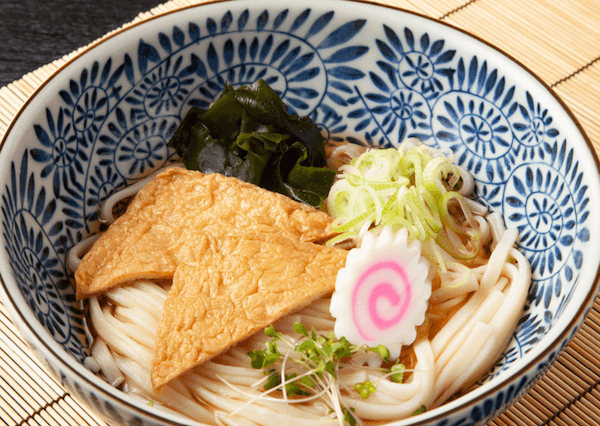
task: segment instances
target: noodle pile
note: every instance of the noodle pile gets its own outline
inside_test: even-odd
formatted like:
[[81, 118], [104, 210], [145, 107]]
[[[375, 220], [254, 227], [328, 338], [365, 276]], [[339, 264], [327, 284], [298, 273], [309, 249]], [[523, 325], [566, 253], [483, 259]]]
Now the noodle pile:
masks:
[[[417, 329], [417, 340], [409, 347], [404, 347], [399, 360], [406, 368], [402, 383], [392, 380], [384, 361], [376, 353], [360, 350], [340, 366], [334, 380], [328, 380], [315, 395], [287, 397], [286, 393], [276, 389], [265, 391], [263, 387], [268, 378], [264, 370], [251, 368], [248, 352], [264, 349], [269, 338], [261, 332], [163, 387], [158, 395], [153, 392], [150, 373], [155, 336], [170, 283], [141, 280], [89, 299], [89, 318], [95, 339], [86, 366], [144, 404], [211, 425], [266, 426], [344, 424], [344, 413], [350, 411], [357, 425], [376, 425], [411, 416], [420, 408], [433, 409], [468, 388], [488, 371], [507, 345], [521, 315], [530, 282], [530, 267], [528, 261], [514, 246], [518, 235], [516, 230], [506, 230], [498, 213], [489, 214], [484, 206], [469, 200], [468, 205], [478, 225], [484, 250], [477, 261], [460, 263], [429, 240], [423, 242], [424, 251], [435, 252], [446, 268], [441, 268], [429, 258], [433, 288], [425, 323]], [[306, 308], [279, 321], [275, 327], [292, 346], [302, 337], [294, 332], [294, 324], [299, 322], [321, 335], [328, 335], [335, 327], [329, 308], [330, 298], [324, 298]], [[295, 356], [293, 348], [280, 342], [279, 349], [285, 357], [272, 367], [288, 374], [286, 358]], [[364, 400], [354, 388], [355, 384], [369, 381], [377, 389]], [[86, 246], [73, 249], [69, 266], [76, 269], [79, 251], [86, 251]]]

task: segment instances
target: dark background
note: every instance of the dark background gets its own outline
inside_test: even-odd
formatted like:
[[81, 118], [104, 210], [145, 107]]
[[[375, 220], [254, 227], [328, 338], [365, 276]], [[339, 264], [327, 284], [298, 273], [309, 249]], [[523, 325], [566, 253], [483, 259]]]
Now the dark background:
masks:
[[168, 0], [0, 0], [0, 87], [19, 79], [23, 75], [57, 59], [101, 37], [105, 34], [135, 19], [139, 13], [146, 12]]

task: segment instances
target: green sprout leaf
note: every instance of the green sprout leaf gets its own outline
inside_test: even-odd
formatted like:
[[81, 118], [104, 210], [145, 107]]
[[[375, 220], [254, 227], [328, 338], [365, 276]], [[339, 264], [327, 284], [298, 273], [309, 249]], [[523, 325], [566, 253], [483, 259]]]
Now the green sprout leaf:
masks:
[[316, 386], [315, 382], [308, 376], [304, 376], [299, 379], [301, 381], [304, 386], [311, 388], [315, 388]]
[[271, 337], [276, 338], [274, 337], [279, 337], [279, 333], [278, 333], [273, 325], [268, 326], [270, 327], [265, 328], [264, 333], [269, 337]]
[[279, 358], [280, 354], [278, 353], [269, 352], [266, 350], [255, 350], [247, 353], [251, 360], [251, 364], [252, 368], [257, 369], [264, 369], [269, 367], [273, 365]]
[[354, 389], [359, 393], [362, 399], [367, 399], [370, 395], [376, 391], [376, 387], [369, 381], [366, 381], [362, 383], [358, 383], [354, 385]]
[[332, 351], [331, 350], [331, 355], [338, 358], [346, 358], [352, 356], [351, 346], [349, 342], [343, 337], [339, 341], [334, 343], [331, 347]]
[[386, 361], [389, 359], [390, 355], [388, 348], [383, 345], [378, 345], [377, 347], [373, 348], [369, 348], [366, 350], [373, 352], [378, 353], [383, 360]]
[[[343, 364], [355, 353], [361, 350], [366, 350], [376, 352], [384, 359], [389, 358], [389, 351], [383, 346], [372, 348], [353, 345], [344, 337], [336, 338], [332, 331], [327, 336], [319, 335], [313, 326], [310, 330], [306, 326], [298, 322], [294, 324], [294, 331], [303, 337], [297, 343], [278, 331], [271, 325], [265, 329], [265, 334], [272, 339], [266, 343], [264, 349], [248, 352], [252, 367], [258, 369], [264, 369], [267, 376], [264, 390], [285, 391], [287, 396], [313, 396], [319, 394], [327, 395], [324, 391], [335, 382], [338, 369], [343, 368]], [[354, 388], [364, 400], [371, 394], [376, 392], [376, 388], [370, 381], [355, 384]], [[354, 409], [340, 405], [344, 415], [344, 421], [351, 426], [356, 425], [357, 421], [353, 414]], [[282, 360], [283, 355], [280, 351], [279, 347], [287, 346], [297, 356], [286, 356], [285, 369], [273, 365]], [[402, 381], [404, 366], [398, 364], [389, 370], [394, 372], [393, 377]]]
[[331, 360], [325, 363], [325, 371], [326, 371], [334, 377], [336, 377], [335, 368], [336, 368], [336, 364]]
[[345, 415], [344, 417], [344, 421], [348, 423], [351, 426], [355, 426], [356, 424], [356, 420], [352, 414], [352, 412], [355, 410], [353, 409], [348, 410], [348, 409], [344, 407], [343, 410], [343, 411]]
[[314, 326], [311, 329], [311, 339], [315, 341], [319, 338], [318, 337], [315, 329]]
[[318, 349], [317, 348], [315, 342], [312, 340], [306, 340], [301, 342], [301, 343], [297, 345], [297, 351], [305, 352]]
[[398, 383], [402, 383], [404, 375], [404, 372], [406, 369], [405, 365], [399, 363], [394, 365], [390, 368], [390, 372], [398, 371], [398, 372], [390, 376], [390, 379], [394, 382]]
[[281, 378], [279, 374], [280, 373], [275, 372], [275, 370], [269, 370], [270, 374], [267, 381], [264, 386], [264, 389], [267, 390], [274, 388], [281, 385]]
[[296, 322], [294, 325], [294, 331], [299, 334], [304, 335], [302, 336], [308, 337], [308, 332], [306, 326], [305, 327], [302, 323]]
[[[296, 381], [292, 380], [297, 377], [297, 373], [285, 374], [285, 391], [288, 396], [301, 395], [307, 396], [311, 393], [304, 389], [314, 387], [314, 382], [307, 377], [306, 376], [301, 378]], [[280, 374], [274, 370], [269, 370], [270, 374], [267, 381], [264, 386], [264, 390], [269, 390], [274, 388], [278, 388], [278, 390], [282, 390], [281, 387], [282, 382]]]
[[421, 406], [421, 407], [414, 411], [413, 416], [415, 416], [424, 413], [426, 411], [426, 407], [425, 406]]

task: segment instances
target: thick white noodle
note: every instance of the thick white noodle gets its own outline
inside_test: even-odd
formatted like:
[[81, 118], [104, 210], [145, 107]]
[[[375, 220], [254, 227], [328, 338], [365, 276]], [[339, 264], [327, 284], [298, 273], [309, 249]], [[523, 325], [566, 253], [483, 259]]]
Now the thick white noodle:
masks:
[[[473, 354], [478, 354], [481, 350], [481, 345], [488, 341], [493, 334], [493, 328], [484, 322], [477, 322], [462, 342], [460, 346], [446, 365], [435, 376], [435, 389], [429, 394], [427, 399], [424, 403], [424, 405], [431, 408], [438, 395], [439, 395], [449, 387], [458, 382], [460, 377], [464, 371], [469, 369]], [[464, 384], [461, 380], [458, 388]]]
[[518, 267], [511, 264], [506, 264], [504, 269], [511, 280], [510, 288], [503, 303], [490, 323], [494, 330], [494, 338], [487, 343], [471, 365], [471, 374], [468, 379], [472, 380], [484, 374], [489, 368], [491, 362], [498, 358], [512, 337], [515, 328], [521, 316], [522, 308], [525, 303], [531, 278], [531, 268], [529, 262], [518, 250], [514, 249], [511, 252], [511, 256], [517, 259]]
[[119, 353], [131, 359], [137, 360], [146, 365], [150, 365], [153, 355], [152, 350], [145, 346], [137, 342], [125, 334], [110, 327], [106, 318], [111, 316], [101, 308], [96, 297], [90, 297], [90, 316], [93, 326], [99, 337], [103, 339], [116, 353]]
[[[499, 308], [500, 304], [504, 301], [505, 297], [502, 292], [494, 289], [491, 293], [480, 298], [481, 303], [469, 318], [467, 322], [450, 338], [442, 350], [438, 352], [434, 351], [436, 362], [436, 375], [444, 368], [451, 358], [455, 358], [457, 351], [464, 347], [464, 343], [474, 327], [479, 323], [489, 323]], [[437, 334], [444, 333], [444, 329]]]
[[216, 407], [220, 410], [227, 412], [232, 412], [240, 410], [237, 415], [250, 419], [262, 426], [299, 425], [315, 426], [322, 425], [323, 421], [321, 417], [312, 415], [305, 411], [297, 409], [293, 405], [258, 400], [251, 404], [247, 404], [242, 400], [231, 398], [224, 398], [222, 394], [221, 384], [204, 378], [201, 385], [197, 383], [193, 388], [194, 394], [204, 401]]
[[504, 264], [503, 273], [509, 276], [510, 282], [503, 301], [493, 318], [488, 323], [492, 333], [489, 339], [480, 341], [477, 346], [482, 349], [477, 351], [475, 358], [471, 360], [467, 368], [460, 370], [462, 377], [451, 380], [451, 385], [443, 392], [437, 392], [438, 397], [431, 405], [431, 409], [440, 405], [459, 390], [463, 386], [483, 375], [500, 355], [508, 343], [519, 320], [526, 299], [531, 278], [531, 267], [526, 258], [517, 250], [513, 248], [510, 254], [517, 260], [517, 266], [510, 264]]
[[[408, 399], [402, 402], [388, 405], [373, 404], [368, 401], [354, 398], [343, 398], [344, 402], [349, 406], [355, 409], [354, 413], [363, 419], [382, 420], [398, 419], [410, 416], [424, 404], [434, 387], [434, 360], [429, 340], [424, 339], [417, 341], [414, 345], [414, 350], [418, 361], [415, 367], [415, 371], [411, 376], [411, 381], [406, 383], [409, 385], [413, 381], [418, 382], [418, 391]], [[399, 384], [399, 387], [404, 385]]]
[[171, 387], [173, 386], [165, 386], [161, 391], [159, 395], [161, 401], [166, 405], [173, 408], [182, 413], [194, 413], [190, 417], [196, 420], [208, 423], [214, 421], [214, 414], [203, 405], [198, 403], [198, 401], [188, 396], [183, 395]]
[[158, 290], [155, 292], [146, 291], [143, 287], [123, 286], [112, 289], [107, 295], [112, 303], [131, 308], [136, 307], [140, 307], [144, 309], [159, 322], [160, 318], [166, 298], [166, 291], [164, 296], [157, 294]]
[[138, 306], [130, 307], [116, 306], [114, 313], [116, 318], [123, 322], [129, 322], [144, 329], [148, 333], [153, 336], [155, 336], [157, 331], [159, 322], [156, 317], [151, 314], [144, 309]]
[[[473, 192], [475, 187], [475, 180], [472, 174], [465, 168], [461, 166], [456, 166], [460, 171], [461, 176], [463, 183], [459, 191], [458, 192], [462, 195], [466, 196], [470, 196]], [[484, 215], [486, 211], [478, 213], [475, 209], [474, 213]], [[476, 203], [480, 205], [482, 204]]]
[[147, 396], [151, 396], [153, 392], [151, 381], [150, 371], [147, 366], [141, 365], [130, 358], [116, 355], [115, 357], [117, 364], [122, 372], [126, 376], [130, 386], [134, 386], [136, 388], [143, 394]]
[[456, 275], [455, 279], [457, 283], [452, 282], [433, 291], [430, 298], [430, 302], [435, 303], [440, 303], [452, 298], [476, 291], [479, 287], [479, 283], [476, 274], [469, 268], [458, 266], [456, 262], [451, 262], [446, 264], [446, 268], [452, 276]]
[[229, 417], [228, 413], [222, 412], [215, 412], [215, 421], [218, 426], [258, 426], [257, 424], [249, 420], [242, 417], [237, 416], [233, 416]]
[[478, 222], [481, 234], [480, 238], [480, 242], [482, 246], [488, 245], [492, 238], [491, 226], [486, 218], [482, 216], [475, 216], [475, 220]]
[[504, 265], [509, 254], [518, 236], [518, 230], [515, 228], [509, 229], [504, 232], [496, 247], [489, 258], [488, 263], [480, 283], [480, 286], [487, 290], [498, 281]]
[[68, 251], [67, 256], [67, 267], [72, 271], [76, 270], [81, 260], [84, 255], [92, 246], [101, 234], [93, 234], [82, 240], [76, 244]]
[[115, 387], [121, 386], [125, 379], [106, 343], [101, 339], [96, 339], [91, 348], [91, 355], [97, 362], [99, 364], [100, 370], [106, 379], [106, 381]]
[[488, 215], [486, 219], [489, 224], [491, 229], [492, 239], [491, 249], [495, 250], [496, 245], [497, 245], [506, 229], [502, 215], [500, 212], [493, 212]]
[[[92, 356], [89, 356], [84, 359], [83, 365], [89, 370], [95, 374], [99, 374], [101, 371], [102, 366], [101, 366], [97, 360], [97, 359]], [[110, 380], [106, 379], [108, 380], [106, 381], [110, 383]]]
[[468, 302], [464, 305], [451, 317], [440, 331], [436, 335], [432, 341], [432, 348], [433, 352], [437, 358], [447, 346], [453, 337], [459, 333], [466, 326], [468, 322], [478, 310], [484, 302], [489, 292], [487, 289], [480, 289], [470, 298]]
[[132, 390], [129, 394], [130, 397], [137, 401], [141, 405], [150, 405], [154, 408], [165, 412], [180, 418], [183, 420], [189, 420], [189, 416], [186, 416], [175, 410], [170, 407], [168, 407], [161, 402], [153, 399], [149, 401], [147, 396], [138, 394]]
[[[417, 362], [414, 373], [403, 383], [399, 384], [386, 379], [379, 379], [383, 373], [361, 372], [360, 367], [369, 363], [365, 354], [356, 356], [357, 367], [346, 365], [339, 376], [341, 394], [337, 396], [344, 405], [354, 408], [355, 417], [365, 420], [388, 420], [409, 416], [422, 405], [433, 407], [456, 392], [462, 386], [485, 372], [506, 344], [521, 310], [528, 281], [526, 261], [509, 249], [511, 255], [517, 259], [518, 267], [505, 266], [496, 284], [487, 289], [490, 299], [482, 298], [471, 309], [470, 313], [453, 332], [446, 333], [446, 326], [437, 335], [450, 334], [443, 345], [448, 355], [442, 352], [442, 367], [436, 365], [436, 355], [429, 340], [423, 339], [414, 345]], [[112, 321], [117, 321], [108, 308], [102, 309], [95, 298], [90, 301], [92, 322], [99, 335], [117, 353], [116, 360], [133, 393], [144, 395], [210, 424], [236, 424], [234, 419], [249, 419], [238, 424], [273, 426], [281, 424], [322, 425], [328, 409], [323, 404], [305, 407], [277, 402], [261, 397], [264, 376], [262, 371], [250, 368], [246, 352], [254, 347], [261, 348], [268, 339], [263, 333], [259, 333], [242, 346], [234, 348], [189, 374], [187, 380], [169, 386], [158, 395], [152, 395], [150, 380], [150, 357], [140, 357], [140, 349], [136, 348], [125, 354], [127, 346], [139, 346], [150, 352], [152, 348], [136, 342], [127, 333], [140, 325], [127, 315], [117, 315], [129, 325], [116, 327]], [[125, 287], [106, 294], [105, 298], [115, 305], [114, 313], [126, 309], [153, 309], [162, 302], [164, 290], [155, 284], [144, 283], [134, 286], [133, 294]], [[333, 323], [327, 310], [328, 298], [323, 300], [277, 324], [277, 329], [285, 333], [292, 333], [294, 321], [300, 320], [307, 326]], [[365, 401], [352, 392], [353, 384], [369, 379], [376, 384], [378, 391]], [[511, 319], [502, 322], [498, 309], [510, 311]], [[502, 332], [509, 337], [494, 339], [497, 332]], [[478, 300], [477, 294], [481, 287], [469, 301]], [[145, 292], [146, 298], [138, 297], [138, 292]], [[485, 274], [478, 271], [474, 275], [480, 278]], [[228, 412], [235, 412], [235, 416], [227, 417]], [[115, 339], [125, 343], [115, 345]], [[335, 420], [331, 419], [331, 424], [340, 424]], [[470, 306], [468, 301], [461, 309]], [[502, 291], [509, 288], [506, 296]], [[96, 326], [101, 321], [105, 326]]]
[[[440, 303], [438, 303], [437, 308], [440, 311], [446, 313], [450, 312], [451, 310], [465, 301], [468, 296], [468, 294], [462, 294], [464, 295], [458, 296]], [[445, 314], [444, 317], [445, 319]]]
[[146, 348], [153, 348], [155, 341], [155, 334], [150, 333], [145, 329], [136, 324], [121, 321], [117, 318], [109, 307], [104, 307], [103, 309], [105, 325], [112, 328], [113, 333], [127, 337], [145, 347]]
[[340, 166], [344, 165], [349, 163], [351, 159], [357, 157], [368, 149], [364, 146], [360, 145], [351, 143], [340, 145], [333, 149], [331, 153], [327, 158], [327, 165], [334, 170], [338, 170]]
[[[382, 364], [380, 357], [373, 352], [359, 351], [338, 373], [338, 385], [321, 391], [329, 397], [323, 401], [309, 396], [304, 403], [294, 400], [285, 401], [274, 393], [264, 394], [263, 386], [266, 380], [264, 371], [251, 369], [247, 352], [263, 348], [270, 338], [260, 332], [163, 388], [159, 394], [154, 394], [150, 380], [154, 341], [168, 289], [164, 284], [143, 280], [111, 290], [102, 296], [102, 305], [97, 297], [90, 298], [90, 320], [96, 335], [92, 357], [86, 362], [92, 368], [99, 368], [108, 381], [145, 401], [156, 401], [156, 409], [173, 410], [208, 424], [228, 426], [340, 425], [343, 417], [340, 407], [352, 407], [358, 425], [407, 417], [422, 406], [434, 408], [487, 372], [508, 342], [520, 316], [530, 281], [530, 268], [526, 259], [513, 247], [517, 237], [517, 230], [505, 230], [501, 216], [491, 214], [485, 219], [476, 216], [485, 242], [490, 240], [495, 248], [487, 265], [470, 269], [465, 284], [435, 290], [430, 302], [436, 304], [436, 315], [442, 316], [460, 306], [432, 340], [423, 338], [412, 344], [417, 363], [403, 383], [394, 383], [380, 368]], [[329, 312], [330, 298], [322, 298], [301, 311], [286, 317], [275, 326], [292, 344], [300, 339], [293, 329], [296, 321], [325, 335], [332, 330], [335, 323]], [[368, 380], [375, 384], [377, 391], [364, 401], [354, 390], [354, 385]], [[74, 266], [85, 251], [83, 245], [72, 253]], [[448, 266], [457, 261], [441, 250], [439, 255]], [[474, 210], [485, 211], [485, 206], [472, 203]], [[460, 282], [463, 271], [458, 266], [456, 280]], [[288, 349], [280, 342], [279, 350], [284, 354]], [[509, 256], [516, 260], [516, 265], [506, 263]], [[430, 275], [436, 274], [436, 267], [432, 265]], [[289, 357], [299, 356], [291, 351]]]
[[465, 194], [462, 190], [458, 192], [465, 196], [464, 201], [467, 205], [472, 213], [477, 216], [482, 217], [486, 217], [489, 213], [488, 207], [468, 197], [471, 194]]

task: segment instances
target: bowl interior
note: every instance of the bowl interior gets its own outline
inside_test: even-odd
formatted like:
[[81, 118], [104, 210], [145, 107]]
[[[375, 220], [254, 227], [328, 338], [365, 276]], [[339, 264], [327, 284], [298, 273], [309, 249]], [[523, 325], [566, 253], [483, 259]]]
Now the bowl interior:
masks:
[[464, 33], [424, 17], [362, 3], [305, 1], [294, 4], [257, 1], [217, 3], [170, 14], [121, 32], [79, 56], [48, 81], [27, 104], [6, 134], [0, 155], [0, 174], [2, 178], [2, 250], [0, 260], [6, 302], [12, 305], [26, 326], [54, 340], [38, 343], [61, 348], [80, 363], [88, 353], [85, 321], [64, 260], [71, 245], [99, 229], [98, 204], [114, 191], [140, 179], [165, 164], [173, 156], [166, 144], [190, 106], [209, 107], [228, 82], [236, 86], [264, 79], [279, 93], [291, 112], [311, 117], [331, 141], [347, 141], [379, 147], [396, 146], [408, 137], [417, 137], [429, 145], [451, 150], [457, 163], [471, 171], [477, 180], [476, 195], [492, 209], [501, 212], [508, 227], [520, 228], [519, 247], [532, 263], [533, 279], [523, 316], [508, 348], [483, 383], [488, 383], [546, 350], [557, 340], [564, 344], [582, 310], [591, 303], [599, 261], [599, 231], [589, 214], [599, 208], [598, 166], [590, 143], [556, 96], [536, 78], [501, 52]]

